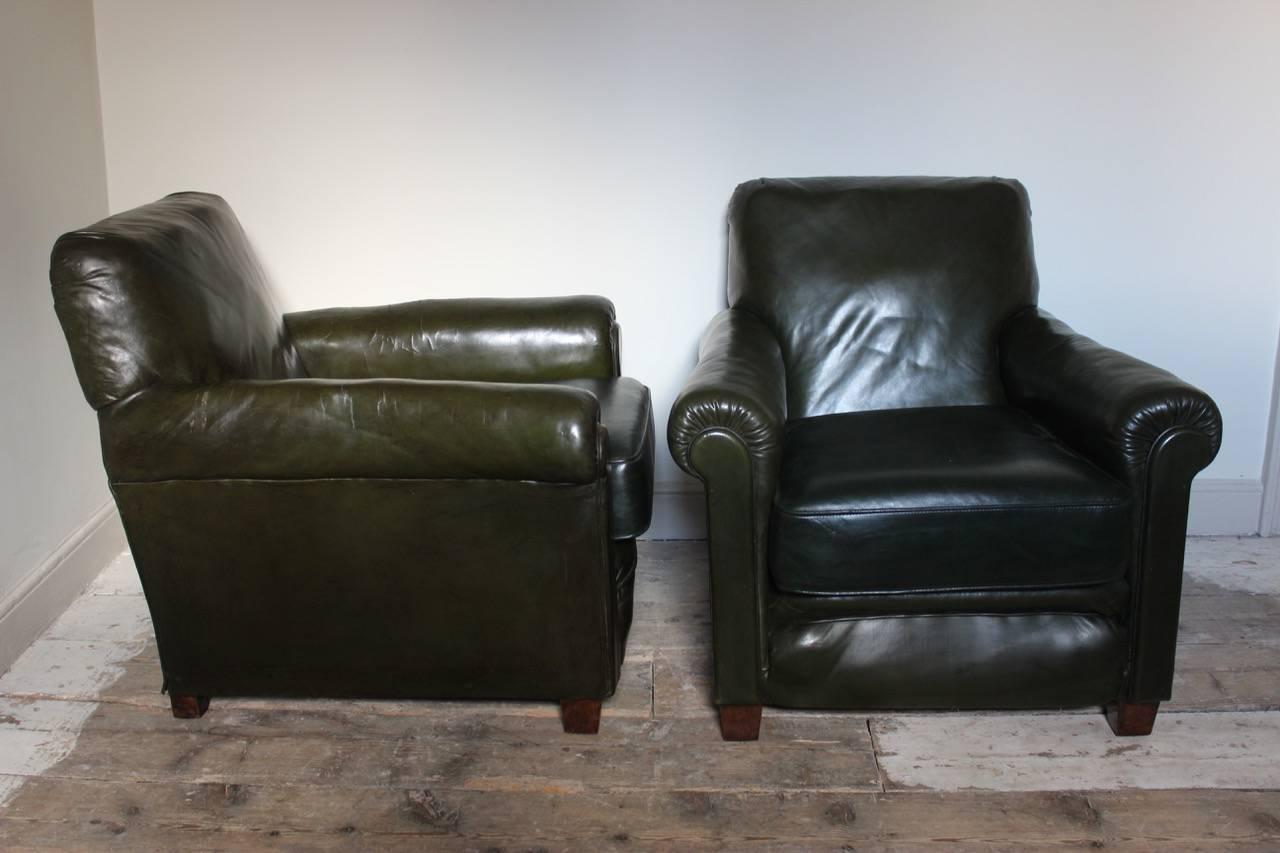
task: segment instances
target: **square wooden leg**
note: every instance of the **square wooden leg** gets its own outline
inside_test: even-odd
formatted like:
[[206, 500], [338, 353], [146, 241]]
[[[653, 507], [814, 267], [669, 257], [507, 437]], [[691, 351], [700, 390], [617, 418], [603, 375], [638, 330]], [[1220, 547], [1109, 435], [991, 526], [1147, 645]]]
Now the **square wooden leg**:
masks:
[[601, 712], [601, 701], [588, 699], [561, 700], [562, 723], [564, 732], [578, 734], [598, 734]]
[[728, 741], [758, 741], [762, 714], [762, 705], [719, 705], [718, 709], [722, 739]]
[[1115, 735], [1124, 737], [1133, 736], [1146, 736], [1151, 734], [1160, 703], [1118, 703], [1108, 706], [1105, 710], [1107, 721]]
[[208, 710], [210, 698], [206, 696], [174, 693], [169, 694], [173, 716], [179, 719], [196, 719], [202, 717]]

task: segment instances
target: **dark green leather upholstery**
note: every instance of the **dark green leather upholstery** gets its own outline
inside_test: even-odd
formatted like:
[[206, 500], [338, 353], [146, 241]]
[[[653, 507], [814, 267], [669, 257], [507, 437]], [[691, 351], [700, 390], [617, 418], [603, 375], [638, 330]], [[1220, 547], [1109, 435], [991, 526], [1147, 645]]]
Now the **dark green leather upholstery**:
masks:
[[[1021, 409], [977, 405], [850, 413], [792, 420], [785, 433], [781, 478], [773, 506], [770, 564], [774, 584], [785, 593], [821, 594], [1044, 588], [1103, 583], [1125, 577], [1132, 524], [1128, 489], [1059, 442]], [[1046, 538], [1046, 526], [1057, 532]]]
[[649, 528], [652, 514], [654, 475], [655, 432], [649, 389], [634, 379], [620, 377], [612, 379], [583, 379], [562, 381], [556, 384], [587, 391], [599, 402], [601, 423], [608, 435], [605, 464], [610, 496], [611, 534], [614, 539], [633, 539]]
[[288, 314], [284, 319], [291, 340], [310, 375], [352, 379], [385, 378], [473, 380], [503, 382], [538, 382], [583, 378], [610, 378], [618, 375], [618, 330], [612, 303], [601, 297], [480, 299], [429, 300], [367, 308], [336, 308]]
[[61, 236], [54, 248], [51, 269], [55, 307], [68, 341], [79, 380], [90, 405], [97, 410], [152, 385], [204, 385], [239, 379], [282, 379], [304, 375], [259, 266], [232, 211], [220, 197], [197, 193], [181, 193], [110, 218], [109, 223]]
[[844, 708], [1045, 708], [1121, 702], [1158, 702], [1170, 694], [1190, 480], [1217, 454], [1221, 417], [1210, 398], [1169, 374], [1081, 337], [1039, 310], [1027, 195], [1019, 183], [1005, 179], [833, 178], [753, 181], [739, 187], [729, 207], [728, 309], [712, 320], [700, 344], [697, 366], [671, 412], [667, 436], [676, 463], [703, 481], [707, 494], [717, 704]]
[[612, 304], [599, 296], [563, 299], [481, 299], [429, 300], [371, 308], [342, 308], [287, 314], [284, 319], [290, 338], [309, 374], [352, 380], [390, 377], [417, 380], [464, 379], [487, 383], [546, 383], [582, 389], [599, 401], [598, 419], [608, 433], [606, 466], [610, 490], [611, 531], [614, 539], [631, 539], [647, 530], [651, 520], [654, 464], [654, 429], [648, 388], [633, 379], [618, 376], [618, 330]]
[[306, 479], [342, 477], [501, 479], [589, 484], [599, 475], [596, 448], [600, 441], [600, 405], [588, 391], [554, 386], [434, 381], [296, 379], [265, 382], [228, 382], [207, 386], [149, 388], [101, 411], [101, 430], [106, 468], [114, 482], [190, 479]]
[[1032, 251], [1028, 199], [1020, 183], [1000, 180], [847, 178], [819, 180], [760, 180], [740, 185], [730, 204], [729, 305], [759, 317], [776, 336], [786, 366], [788, 413], [793, 418], [849, 411], [1004, 402], [996, 349], [999, 326], [1014, 310], [1035, 302], [1038, 287]]
[[765, 703], [808, 708], [877, 708], [919, 709], [1054, 708], [1104, 704], [1113, 700], [1121, 687], [1124, 664], [1124, 634], [1117, 622], [1097, 614], [1037, 612], [994, 614], [971, 612], [910, 615], [879, 615], [821, 622], [782, 623], [773, 626], [771, 665], [762, 698]]
[[181, 694], [562, 699], [599, 699], [615, 690], [631, 618], [637, 535], [648, 527], [652, 498], [653, 430], [648, 390], [618, 373], [618, 329], [611, 303], [599, 298], [427, 301], [398, 306], [308, 312], [280, 317], [235, 216], [219, 197], [186, 192], [111, 218], [56, 242], [51, 271], [54, 299], [86, 397], [98, 412], [105, 464], [151, 611], [167, 686]]

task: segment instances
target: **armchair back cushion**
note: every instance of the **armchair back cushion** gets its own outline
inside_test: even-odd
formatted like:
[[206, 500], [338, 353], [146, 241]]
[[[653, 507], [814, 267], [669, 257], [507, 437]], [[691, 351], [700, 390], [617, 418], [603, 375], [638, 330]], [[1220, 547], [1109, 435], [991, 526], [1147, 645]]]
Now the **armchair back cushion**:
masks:
[[82, 389], [92, 408], [100, 409], [154, 384], [193, 385], [240, 379], [276, 379], [297, 376], [301, 372], [266, 282], [235, 214], [220, 196], [186, 191], [60, 237], [52, 251], [51, 276], [56, 311], [65, 331]]
[[1033, 259], [1028, 196], [1018, 181], [997, 179], [877, 178], [819, 178], [811, 179], [763, 179], [741, 184], [730, 203], [728, 304], [758, 316], [777, 336], [785, 361], [788, 417], [795, 418], [854, 411], [948, 405], [993, 404], [1005, 402], [996, 348], [999, 327], [1015, 311], [1036, 301], [1039, 285]]

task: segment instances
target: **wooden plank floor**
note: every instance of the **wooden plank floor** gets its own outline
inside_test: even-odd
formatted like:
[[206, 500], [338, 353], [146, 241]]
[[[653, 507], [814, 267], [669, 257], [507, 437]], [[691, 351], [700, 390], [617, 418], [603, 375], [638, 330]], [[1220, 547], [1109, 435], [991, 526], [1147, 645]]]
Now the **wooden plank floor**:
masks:
[[126, 554], [0, 679], [0, 847], [7, 849], [343, 849], [545, 850], [732, 849], [831, 850], [871, 849], [1022, 850], [1037, 847], [1280, 850], [1280, 539], [1190, 539], [1175, 700], [1163, 708], [1151, 739], [1116, 740], [1096, 712], [1037, 714], [833, 714], [766, 710], [760, 743], [727, 745], [719, 739], [709, 695], [709, 616], [703, 543], [641, 543], [635, 619], [621, 688], [607, 706], [598, 737], [563, 735], [555, 705], [538, 703], [373, 702], [219, 699], [201, 721], [176, 721], [168, 714], [147, 612]]

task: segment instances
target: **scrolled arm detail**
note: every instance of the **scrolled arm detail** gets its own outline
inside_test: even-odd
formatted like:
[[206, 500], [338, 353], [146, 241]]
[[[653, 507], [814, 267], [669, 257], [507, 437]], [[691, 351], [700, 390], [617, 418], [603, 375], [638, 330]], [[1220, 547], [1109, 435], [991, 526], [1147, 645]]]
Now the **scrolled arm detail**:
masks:
[[673, 406], [668, 425], [669, 446], [677, 464], [688, 473], [701, 477], [691, 458], [691, 450], [698, 437], [711, 430], [724, 430], [739, 438], [757, 463], [772, 457], [780, 450], [786, 415], [785, 373], [779, 345], [769, 329], [757, 318], [741, 310], [729, 309], [715, 316], [700, 341], [698, 364]]
[[680, 467], [702, 480], [706, 490], [711, 583], [717, 604], [712, 618], [716, 666], [714, 697], [717, 704], [758, 704], [761, 700], [761, 680], [767, 661], [765, 607], [769, 591], [766, 553], [769, 512], [780, 462], [787, 409], [785, 373], [780, 346], [766, 324], [743, 310], [729, 309], [714, 317], [700, 341], [698, 364], [675, 403], [668, 424], [669, 447]]
[[1222, 419], [1216, 404], [1208, 395], [1166, 371], [1102, 345], [1078, 333], [1048, 313], [1032, 306], [1013, 316], [1004, 327], [1000, 341], [1001, 364], [1006, 390], [1012, 402], [1034, 413], [1063, 439], [1117, 476], [1132, 482], [1143, 476], [1152, 453], [1164, 437], [1174, 432], [1193, 433], [1203, 448], [1197, 471], [1208, 465], [1216, 455], [1222, 440]]

